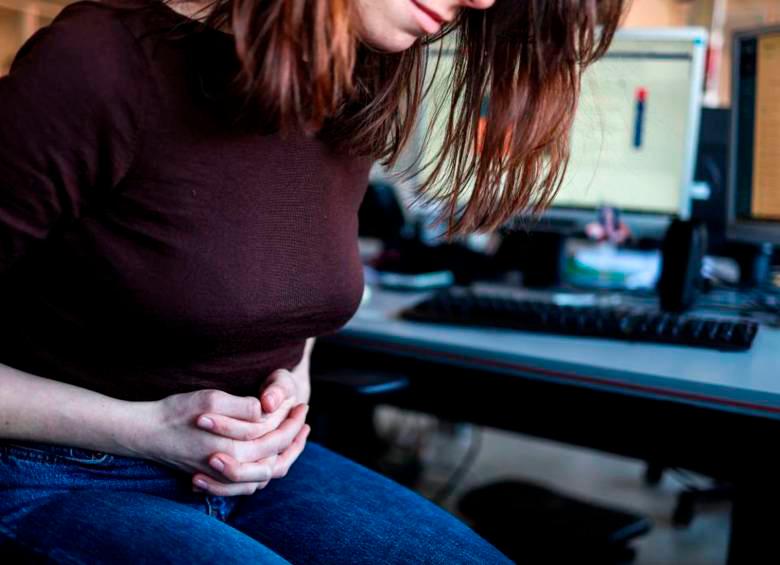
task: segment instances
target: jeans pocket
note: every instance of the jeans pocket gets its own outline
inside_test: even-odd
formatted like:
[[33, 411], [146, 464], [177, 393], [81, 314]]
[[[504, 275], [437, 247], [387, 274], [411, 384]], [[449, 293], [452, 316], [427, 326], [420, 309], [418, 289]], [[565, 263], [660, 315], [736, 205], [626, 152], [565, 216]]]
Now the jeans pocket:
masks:
[[22, 440], [0, 440], [0, 455], [4, 454], [14, 458], [39, 462], [58, 463], [68, 462], [77, 464], [96, 465], [107, 463], [113, 461], [113, 455], [103, 452], [82, 448]]

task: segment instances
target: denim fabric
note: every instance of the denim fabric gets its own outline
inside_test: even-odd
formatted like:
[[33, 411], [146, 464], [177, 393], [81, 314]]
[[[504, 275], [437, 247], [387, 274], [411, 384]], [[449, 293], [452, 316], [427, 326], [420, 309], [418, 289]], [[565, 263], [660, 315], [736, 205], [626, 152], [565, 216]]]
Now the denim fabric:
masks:
[[13, 545], [45, 561], [68, 564], [119, 563], [179, 564], [316, 563], [424, 563], [435, 564], [480, 563], [508, 563], [507, 559], [453, 516], [405, 488], [311, 442], [285, 478], [272, 481], [267, 488], [249, 496], [224, 497], [192, 492], [189, 474], [150, 461], [82, 449], [26, 441], [0, 440], [0, 541], [13, 541]]

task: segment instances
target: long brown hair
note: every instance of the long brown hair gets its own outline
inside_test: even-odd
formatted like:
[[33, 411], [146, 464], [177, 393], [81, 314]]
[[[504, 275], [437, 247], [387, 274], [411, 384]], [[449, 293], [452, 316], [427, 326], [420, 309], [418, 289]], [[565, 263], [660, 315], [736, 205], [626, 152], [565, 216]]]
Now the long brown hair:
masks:
[[[440, 204], [451, 235], [495, 228], [519, 212], [538, 211], [548, 205], [560, 186], [569, 156], [569, 135], [579, 95], [582, 70], [607, 50], [622, 13], [624, 0], [499, 0], [488, 10], [465, 9], [440, 35], [397, 54], [377, 53], [359, 42], [354, 27], [354, 0], [213, 0], [206, 25], [232, 28], [241, 65], [240, 81], [246, 93], [255, 98], [283, 130], [298, 128], [325, 135], [337, 146], [351, 154], [371, 156], [390, 166], [396, 162], [415, 129], [425, 88], [427, 54], [435, 40], [453, 32], [459, 55], [448, 77], [450, 97], [442, 142], [432, 162], [423, 164], [427, 175], [419, 195]], [[480, 126], [485, 99], [487, 116]]]

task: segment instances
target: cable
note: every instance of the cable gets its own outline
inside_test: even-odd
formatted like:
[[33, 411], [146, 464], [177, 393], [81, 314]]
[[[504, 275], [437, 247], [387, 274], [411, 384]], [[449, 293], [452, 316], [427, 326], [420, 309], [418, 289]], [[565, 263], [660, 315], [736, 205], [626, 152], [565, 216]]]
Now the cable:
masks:
[[482, 444], [482, 433], [480, 428], [471, 427], [471, 441], [469, 447], [460, 463], [456, 468], [448, 479], [431, 498], [434, 503], [441, 504], [450, 496], [462, 479], [476, 460]]

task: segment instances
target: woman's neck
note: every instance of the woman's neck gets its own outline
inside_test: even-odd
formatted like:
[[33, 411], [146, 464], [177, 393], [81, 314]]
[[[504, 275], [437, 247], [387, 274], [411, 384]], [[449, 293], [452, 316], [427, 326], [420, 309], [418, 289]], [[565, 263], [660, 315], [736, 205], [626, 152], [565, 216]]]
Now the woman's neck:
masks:
[[209, 16], [208, 6], [213, 2], [200, 0], [163, 0], [169, 8], [185, 17], [193, 20], [202, 22]]
[[[210, 14], [210, 7], [214, 4], [213, 0], [162, 0], [166, 5], [170, 9], [182, 16], [193, 21], [204, 23]], [[232, 30], [229, 25], [224, 24], [215, 29], [228, 34], [232, 34]]]

